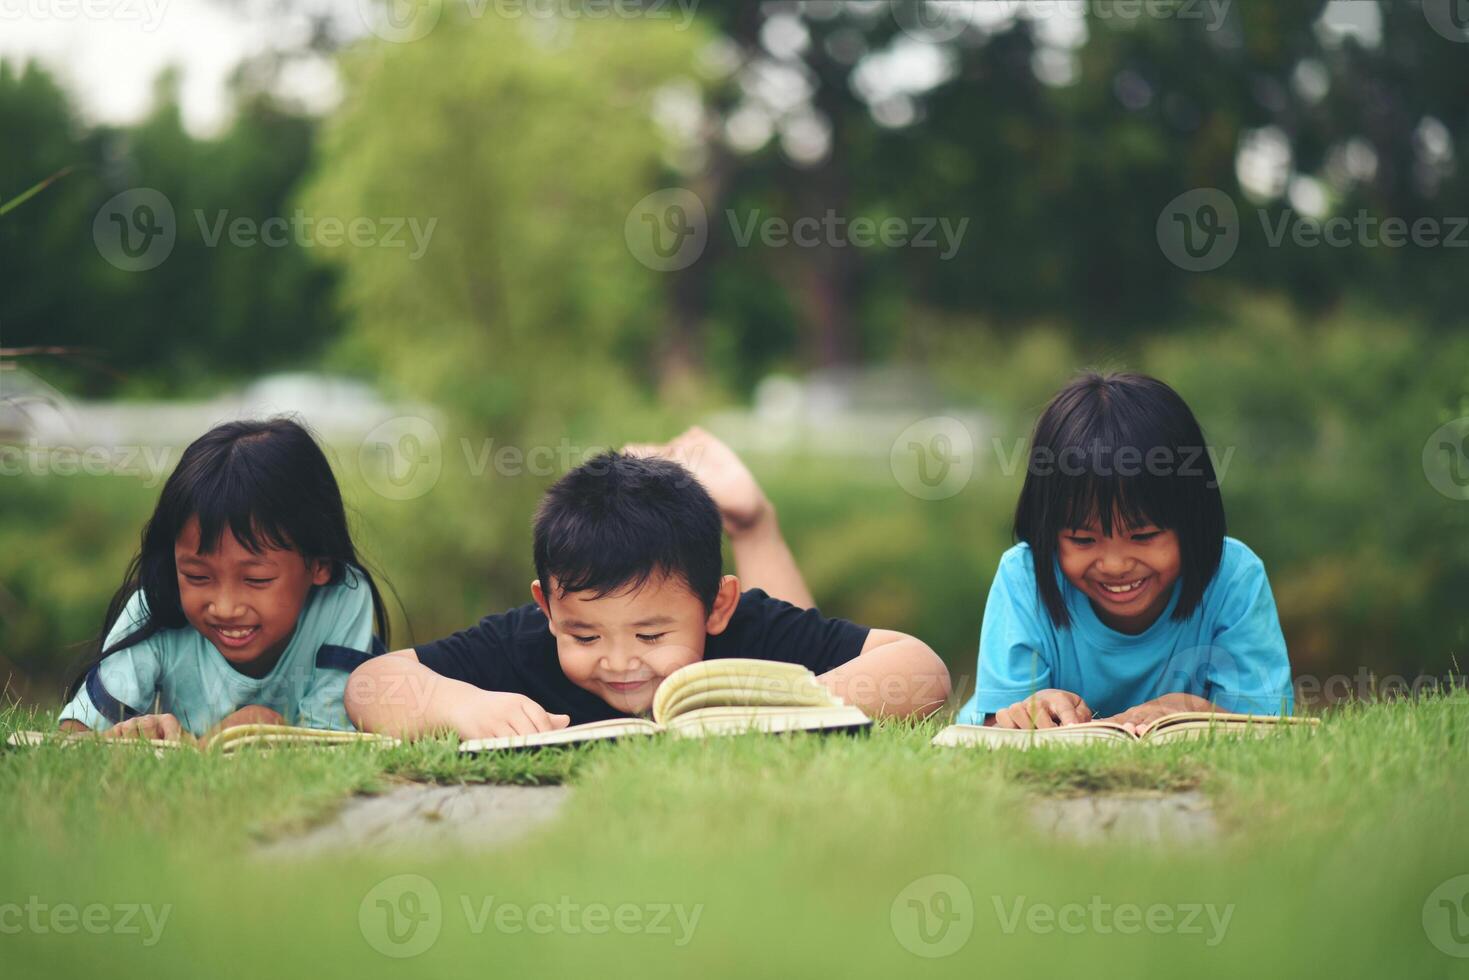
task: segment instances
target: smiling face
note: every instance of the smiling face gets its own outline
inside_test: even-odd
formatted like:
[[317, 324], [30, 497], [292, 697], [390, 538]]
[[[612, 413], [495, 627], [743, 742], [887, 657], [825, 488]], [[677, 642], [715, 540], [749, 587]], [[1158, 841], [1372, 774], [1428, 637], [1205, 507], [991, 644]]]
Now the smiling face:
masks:
[[710, 611], [682, 580], [657, 573], [638, 588], [600, 597], [589, 591], [561, 596], [553, 578], [549, 595], [538, 580], [532, 586], [533, 597], [545, 613], [556, 642], [560, 667], [571, 681], [625, 714], [640, 714], [650, 709], [655, 691], [664, 678], [681, 667], [702, 660], [707, 636], [724, 631], [739, 599], [739, 586], [735, 576], [724, 576]]
[[200, 530], [197, 518], [189, 519], [175, 542], [175, 559], [181, 605], [188, 622], [206, 637], [233, 668], [250, 677], [263, 677], [274, 667], [290, 640], [312, 585], [325, 585], [330, 579], [330, 563], [319, 560], [308, 562], [294, 550], [267, 548], [257, 554], [244, 547], [226, 527], [212, 554], [199, 554]]
[[1129, 528], [1119, 519], [1113, 520], [1112, 535], [1104, 535], [1098, 521], [1092, 519], [1085, 526], [1060, 532], [1057, 557], [1066, 580], [1088, 597], [1100, 621], [1121, 633], [1138, 634], [1150, 627], [1167, 607], [1173, 587], [1181, 572], [1181, 553], [1177, 533], [1148, 524]]

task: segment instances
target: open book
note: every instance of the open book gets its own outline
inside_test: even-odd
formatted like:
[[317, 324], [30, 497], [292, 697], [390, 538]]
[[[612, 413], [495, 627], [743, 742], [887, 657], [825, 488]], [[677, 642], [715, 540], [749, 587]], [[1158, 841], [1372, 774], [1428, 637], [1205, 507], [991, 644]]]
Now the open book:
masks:
[[654, 695], [651, 718], [621, 718], [589, 723], [548, 732], [469, 740], [461, 743], [460, 752], [471, 754], [496, 750], [546, 747], [662, 733], [678, 737], [701, 737], [749, 732], [856, 731], [871, 726], [871, 720], [859, 709], [845, 704], [819, 683], [813, 673], [800, 665], [768, 660], [729, 658], [691, 663], [664, 678]]
[[1075, 744], [1100, 742], [1159, 743], [1199, 739], [1215, 736], [1238, 737], [1263, 737], [1289, 727], [1313, 727], [1319, 725], [1319, 718], [1283, 717], [1211, 712], [1178, 712], [1161, 717], [1141, 736], [1131, 734], [1118, 724], [1106, 721], [1095, 721], [1046, 729], [1025, 730], [971, 725], [952, 725], [939, 732], [930, 743], [937, 746], [1028, 747], [1034, 744]]
[[94, 742], [112, 746], [133, 746], [144, 744], [158, 750], [194, 748], [215, 752], [230, 753], [247, 747], [326, 746], [359, 743], [367, 743], [386, 746], [398, 744], [398, 740], [389, 736], [369, 733], [313, 729], [286, 725], [262, 724], [247, 724], [227, 728], [206, 739], [195, 739], [190, 736], [182, 740], [147, 739], [122, 737], [106, 738], [102, 734], [89, 732], [62, 732], [18, 731], [9, 736], [6, 744], [11, 747], [28, 747], [46, 744], [73, 744]]

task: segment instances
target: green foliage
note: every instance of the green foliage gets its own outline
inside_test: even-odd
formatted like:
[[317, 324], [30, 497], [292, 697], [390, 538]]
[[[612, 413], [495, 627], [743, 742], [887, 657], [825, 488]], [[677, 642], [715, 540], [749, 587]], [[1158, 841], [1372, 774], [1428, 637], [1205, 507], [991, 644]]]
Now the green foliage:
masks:
[[[332, 309], [333, 274], [293, 240], [281, 247], [232, 247], [225, 238], [212, 247], [205, 236], [224, 222], [289, 217], [288, 198], [313, 154], [315, 121], [282, 108], [268, 96], [237, 88], [236, 120], [218, 139], [197, 139], [183, 130], [174, 79], [163, 77], [153, 114], [136, 126], [120, 129], [83, 127], [65, 94], [43, 69], [0, 62], [0, 124], [10, 149], [0, 161], [0, 199], [12, 199], [43, 178], [69, 168], [70, 174], [0, 220], [0, 267], [5, 269], [5, 289], [0, 292], [0, 339], [5, 347], [58, 346], [84, 348], [87, 356], [60, 361], [29, 362], [77, 394], [102, 394], [119, 390], [197, 392], [271, 368], [321, 354], [342, 326]], [[173, 206], [177, 239], [169, 256], [157, 267], [140, 273], [121, 270], [105, 260], [93, 238], [93, 218], [112, 196], [142, 186], [160, 191]]]
[[[314, 213], [412, 218], [434, 229], [430, 246], [417, 262], [401, 250], [355, 248], [330, 253], [342, 265], [341, 299], [354, 324], [344, 357], [400, 397], [432, 403], [447, 412], [439, 427], [444, 471], [432, 494], [415, 502], [360, 496], [416, 623], [454, 628], [474, 609], [527, 601], [530, 573], [528, 524], [536, 500], [551, 478], [598, 447], [668, 429], [637, 383], [665, 315], [656, 274], [632, 261], [624, 237], [624, 222], [633, 204], [656, 187], [662, 140], [647, 111], [657, 89], [687, 73], [698, 33], [670, 33], [637, 21], [575, 26], [550, 46], [518, 21], [490, 17], [444, 24], [418, 44], [364, 46], [344, 57], [348, 102], [324, 130], [316, 172], [302, 199]], [[497, 464], [495, 454], [507, 448], [525, 460], [556, 458], [556, 467]]]

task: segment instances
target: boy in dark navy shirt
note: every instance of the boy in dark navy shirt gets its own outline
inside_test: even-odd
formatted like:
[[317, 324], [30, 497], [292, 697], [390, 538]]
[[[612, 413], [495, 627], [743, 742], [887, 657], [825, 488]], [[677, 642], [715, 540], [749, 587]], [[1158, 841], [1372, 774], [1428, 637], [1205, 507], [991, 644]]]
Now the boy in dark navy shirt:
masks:
[[[829, 690], [872, 715], [925, 715], [937, 709], [949, 696], [949, 672], [924, 643], [903, 634], [821, 616], [778, 529], [774, 509], [736, 455], [711, 436], [695, 428], [667, 445], [631, 447], [624, 453], [604, 453], [570, 472], [548, 490], [535, 517], [533, 604], [483, 618], [477, 625], [439, 640], [373, 659], [353, 672], [344, 703], [358, 728], [406, 737], [449, 728], [464, 738], [524, 734], [648, 712], [658, 683], [678, 668], [707, 658], [750, 657], [791, 662], [810, 668]], [[739, 577], [722, 574], [721, 529], [729, 531], [736, 568], [753, 588], [742, 592]]]

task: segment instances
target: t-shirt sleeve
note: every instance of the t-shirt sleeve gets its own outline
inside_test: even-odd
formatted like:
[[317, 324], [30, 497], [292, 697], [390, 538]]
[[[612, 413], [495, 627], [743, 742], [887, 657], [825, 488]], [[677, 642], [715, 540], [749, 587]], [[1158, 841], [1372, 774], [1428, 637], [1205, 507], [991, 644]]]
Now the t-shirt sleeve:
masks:
[[1228, 582], [1221, 602], [1218, 623], [1204, 669], [1206, 683], [1204, 697], [1226, 711], [1275, 715], [1293, 712], [1293, 688], [1288, 655], [1273, 596], [1263, 563], [1251, 554]]
[[871, 630], [846, 620], [825, 617], [817, 609], [805, 609], [773, 597], [758, 589], [753, 589], [742, 594], [728, 637], [713, 638], [724, 656], [757, 658], [800, 664], [819, 676], [859, 656]]
[[[122, 721], [150, 711], [157, 694], [161, 672], [160, 637], [156, 635], [111, 654], [90, 669], [77, 693], [61, 712], [57, 721], [76, 720], [92, 731], [105, 731]], [[143, 594], [140, 590], [131, 597], [104, 641], [102, 649], [107, 649], [136, 629], [146, 617], [146, 605]]]
[[983, 724], [985, 717], [1052, 685], [1052, 667], [1047, 658], [1048, 645], [1042, 623], [1043, 610], [1037, 592], [1032, 559], [1028, 550], [1012, 550], [1002, 557], [988, 595], [981, 628], [975, 693], [955, 718], [959, 724]]
[[383, 652], [382, 644], [374, 634], [374, 606], [371, 592], [364, 578], [349, 569], [343, 582], [322, 592], [319, 607], [311, 611], [322, 636], [310, 680], [302, 695], [295, 723], [304, 727], [350, 732], [354, 728], [346, 713], [343, 698], [347, 680], [352, 670], [370, 658]]
[[415, 647], [420, 663], [442, 676], [474, 685], [484, 690], [520, 692], [521, 683], [516, 677], [512, 664], [515, 637], [522, 617], [522, 609], [486, 616], [477, 624], [441, 639]]

